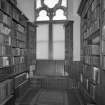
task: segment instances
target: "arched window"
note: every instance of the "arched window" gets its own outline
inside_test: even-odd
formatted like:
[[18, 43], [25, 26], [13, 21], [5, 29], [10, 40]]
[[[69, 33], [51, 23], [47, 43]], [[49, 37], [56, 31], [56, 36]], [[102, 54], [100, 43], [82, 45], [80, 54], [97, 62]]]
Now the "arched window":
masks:
[[[66, 59], [65, 58], [65, 34], [64, 23], [66, 19], [67, 21], [67, 0], [35, 0], [35, 5], [36, 3], [35, 10], [35, 20], [37, 25], [36, 32], [36, 58], [39, 59], [62, 60]], [[57, 21], [60, 20], [62, 21]]]
[[[36, 21], [41, 21], [50, 20], [48, 21], [53, 20], [66, 20], [67, 18], [67, 0], [35, 0], [35, 5], [36, 3], [35, 8], [35, 17]], [[45, 11], [42, 11], [43, 10]]]

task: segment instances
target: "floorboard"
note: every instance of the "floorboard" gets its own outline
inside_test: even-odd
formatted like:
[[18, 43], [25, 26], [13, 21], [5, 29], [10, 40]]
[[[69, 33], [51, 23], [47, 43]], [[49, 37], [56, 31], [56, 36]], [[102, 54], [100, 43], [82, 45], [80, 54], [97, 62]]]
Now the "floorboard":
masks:
[[49, 89], [39, 89], [41, 90], [35, 89], [34, 88], [30, 90], [23, 98], [18, 105], [80, 105], [79, 101], [75, 94], [76, 93], [75, 90], [68, 90], [70, 91], [63, 90]]

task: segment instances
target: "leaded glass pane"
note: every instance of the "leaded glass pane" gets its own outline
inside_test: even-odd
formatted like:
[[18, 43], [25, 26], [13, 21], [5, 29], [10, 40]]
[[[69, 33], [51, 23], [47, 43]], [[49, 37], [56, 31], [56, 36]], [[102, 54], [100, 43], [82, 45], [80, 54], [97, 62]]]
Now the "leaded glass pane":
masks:
[[65, 42], [55, 42], [57, 43], [53, 43], [53, 59], [56, 60], [64, 60], [65, 58]]
[[40, 42], [42, 43], [37, 43], [36, 52], [37, 50], [36, 57], [38, 59], [48, 59], [48, 42]]
[[53, 41], [64, 41], [65, 39], [65, 29], [63, 25], [65, 24], [54, 24], [53, 27]]
[[37, 21], [42, 21], [49, 20], [49, 16], [48, 18], [47, 13], [45, 10], [41, 10], [43, 11], [40, 11], [38, 18], [37, 16]]
[[37, 31], [37, 42], [42, 41], [48, 41], [48, 40], [49, 36], [48, 38], [49, 30], [49, 25], [47, 24], [38, 24]]
[[62, 4], [61, 5], [65, 7], [67, 7], [67, 0], [62, 0]]
[[65, 15], [64, 17], [64, 11], [62, 9], [58, 9], [56, 12], [56, 14], [53, 18], [53, 20], [66, 20], [67, 19]]
[[41, 6], [41, 0], [36, 0], [36, 8], [40, 8]]
[[53, 8], [59, 1], [60, 0], [44, 0], [44, 2], [49, 8]]

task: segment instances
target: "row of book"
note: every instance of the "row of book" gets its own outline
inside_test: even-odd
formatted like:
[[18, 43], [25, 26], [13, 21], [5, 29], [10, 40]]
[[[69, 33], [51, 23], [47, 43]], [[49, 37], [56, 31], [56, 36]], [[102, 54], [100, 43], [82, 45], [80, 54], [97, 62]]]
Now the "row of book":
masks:
[[9, 46], [0, 45], [0, 56], [11, 56], [11, 47]]
[[[13, 1], [13, 0], [0, 0], [0, 3], [1, 5], [0, 5], [0, 8], [9, 15], [12, 16], [13, 18], [16, 19], [17, 21], [19, 21], [19, 16], [20, 14], [19, 13], [21, 12], [16, 8], [11, 3], [15, 4]], [[9, 2], [9, 1], [11, 1]], [[11, 3], [10, 2], [11, 2]], [[19, 13], [18, 13], [19, 12]]]
[[0, 33], [7, 35], [9, 35], [11, 31], [11, 29], [7, 27], [2, 23], [0, 23]]
[[92, 44], [98, 44], [100, 41], [100, 36], [98, 36], [92, 39]]
[[[99, 13], [100, 5], [94, 7], [94, 9], [92, 9], [92, 7], [93, 6], [91, 5], [87, 13], [87, 18], [89, 23], [87, 23], [88, 28], [90, 23], [91, 24], [90, 22], [94, 22], [98, 17], [99, 19], [100, 14], [99, 16], [100, 11]], [[95, 2], [91, 3], [93, 4]]]
[[98, 66], [100, 65], [100, 57], [98, 56], [85, 56], [84, 59], [84, 61], [86, 64]]
[[18, 9], [17, 5], [16, 0], [0, 0], [0, 10], [1, 8], [4, 13], [9, 15], [10, 17], [18, 22], [23, 25], [26, 25], [26, 21], [23, 20], [28, 20], [24, 14], [23, 16], [23, 13]]
[[85, 51], [85, 55], [100, 55], [100, 46], [98, 45], [87, 45], [84, 50]]
[[98, 0], [93, 0], [91, 8], [92, 11], [94, 11], [96, 7], [100, 4], [100, 1]]
[[15, 77], [15, 88], [16, 88], [26, 81], [27, 79], [27, 73], [22, 73], [24, 74], [21, 74]]
[[35, 55], [36, 53], [35, 47], [34, 49], [30, 48], [31, 49], [28, 49], [30, 55]]
[[99, 81], [100, 75], [100, 69], [96, 67], [93, 67], [88, 65], [84, 65], [83, 72], [84, 76], [87, 78], [89, 79], [87, 80], [91, 80], [95, 83], [99, 83], [100, 79]]
[[[82, 17], [82, 21], [81, 23], [82, 31], [83, 35], [84, 33], [84, 37], [85, 39], [91, 35], [99, 29], [100, 23], [99, 25], [100, 20], [99, 19], [100, 15], [98, 14], [100, 14], [99, 9], [100, 11], [100, 6], [98, 5], [99, 6], [95, 6], [94, 10], [92, 11], [90, 8], [87, 13], [87, 17], [83, 19]], [[92, 4], [91, 7], [92, 9]], [[96, 2], [96, 1], [95, 0], [95, 2]], [[93, 3], [94, 5], [94, 2]]]
[[17, 25], [17, 30], [23, 33], [25, 32], [25, 29], [22, 25], [18, 24]]
[[16, 48], [12, 48], [12, 56], [24, 56], [26, 51], [26, 49]]
[[20, 56], [18, 57], [12, 57], [12, 64], [14, 65], [18, 64], [26, 62], [25, 61], [25, 60], [24, 56]]
[[26, 37], [25, 34], [19, 33], [21, 32], [16, 31], [16, 39], [18, 40], [26, 42], [24, 41], [26, 41]]
[[96, 94], [95, 96], [96, 92], [96, 85], [91, 83], [88, 79], [89, 78], [85, 78], [83, 81], [83, 86], [87, 89], [85, 91], [87, 95], [87, 91], [88, 93], [91, 97], [91, 98], [95, 100], [96, 96], [95, 98]]
[[11, 40], [12, 45], [11, 43], [12, 47], [22, 48], [25, 49], [26, 47], [26, 43], [13, 38]]
[[0, 12], [0, 21], [11, 27], [12, 23], [11, 25], [12, 21], [11, 18], [7, 15], [1, 11]]
[[0, 103], [1, 103], [13, 93], [13, 80], [11, 79], [9, 79], [0, 83]]
[[0, 44], [2, 45], [11, 46], [11, 37], [9, 36], [7, 36], [0, 34]]
[[25, 63], [22, 63], [14, 65], [13, 69], [12, 73], [13, 71], [13, 74], [18, 74], [26, 71], [26, 64]]
[[0, 57], [0, 68], [10, 66], [10, 62], [9, 57]]
[[84, 33], [83, 32], [84, 38], [85, 39], [86, 39], [98, 30], [100, 26], [99, 25], [99, 19], [98, 19], [96, 20], [95, 21], [95, 22], [91, 24], [89, 28], [88, 27]]

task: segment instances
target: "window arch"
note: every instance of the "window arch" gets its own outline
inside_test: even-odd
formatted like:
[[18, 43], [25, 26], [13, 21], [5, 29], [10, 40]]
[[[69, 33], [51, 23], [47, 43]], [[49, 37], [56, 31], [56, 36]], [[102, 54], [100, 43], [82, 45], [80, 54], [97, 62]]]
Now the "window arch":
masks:
[[[36, 3], [35, 8], [35, 20], [37, 21], [41, 21], [50, 20], [48, 21], [53, 20], [66, 20], [67, 18], [67, 14], [68, 16], [67, 11], [67, 0], [35, 0], [35, 5]], [[43, 12], [41, 11], [44, 10]]]
[[53, 20], [66, 20], [67, 19], [65, 15], [64, 16], [64, 11], [62, 9], [58, 9], [57, 11], [56, 9], [55, 17], [54, 15]]
[[49, 17], [47, 15], [47, 11], [45, 10], [41, 10], [38, 17], [37, 16], [37, 21], [44, 20], [49, 20]]
[[53, 1], [49, 0], [44, 0], [44, 4], [48, 6], [50, 8], [54, 8], [54, 6], [60, 1], [58, 0], [51, 0]]

